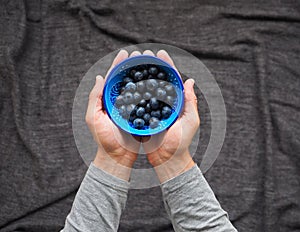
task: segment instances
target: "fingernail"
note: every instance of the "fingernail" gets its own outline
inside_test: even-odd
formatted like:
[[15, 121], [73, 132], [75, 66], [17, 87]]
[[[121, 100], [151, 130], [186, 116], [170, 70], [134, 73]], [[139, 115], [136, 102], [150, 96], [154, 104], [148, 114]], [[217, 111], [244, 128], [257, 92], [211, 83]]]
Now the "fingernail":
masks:
[[97, 75], [96, 78], [96, 80], [100, 80], [104, 78], [100, 75]]
[[191, 85], [191, 89], [193, 89], [195, 81], [194, 79], [190, 78], [187, 80], [192, 83], [191, 84], [190, 87]]
[[159, 50], [157, 53], [157, 54], [162, 53], [169, 55], [168, 54], [166, 51], [167, 50], [161, 49], [163, 50]]

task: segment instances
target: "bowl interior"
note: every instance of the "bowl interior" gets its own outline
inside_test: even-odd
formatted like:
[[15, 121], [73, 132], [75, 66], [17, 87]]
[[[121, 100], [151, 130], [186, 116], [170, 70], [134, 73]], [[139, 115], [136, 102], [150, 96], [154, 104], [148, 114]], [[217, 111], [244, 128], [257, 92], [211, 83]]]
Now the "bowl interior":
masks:
[[[176, 120], [180, 114], [183, 106], [184, 99], [183, 88], [183, 84], [181, 79], [177, 71], [164, 61], [156, 57], [145, 55], [141, 55], [126, 59], [115, 67], [111, 71], [107, 78], [104, 88], [103, 98], [104, 106], [108, 114], [111, 119], [118, 127], [131, 134], [141, 136], [147, 136], [159, 133], [165, 130], [171, 126]], [[151, 128], [146, 126], [142, 129], [137, 129], [131, 126], [129, 121], [121, 117], [119, 113], [117, 108], [114, 106], [116, 97], [119, 95], [119, 91], [122, 85], [122, 81], [132, 67], [145, 64], [152, 64], [157, 66], [167, 74], [169, 82], [174, 86], [177, 96], [177, 97], [173, 106], [172, 113], [170, 117], [166, 119], [161, 120], [157, 128]]]

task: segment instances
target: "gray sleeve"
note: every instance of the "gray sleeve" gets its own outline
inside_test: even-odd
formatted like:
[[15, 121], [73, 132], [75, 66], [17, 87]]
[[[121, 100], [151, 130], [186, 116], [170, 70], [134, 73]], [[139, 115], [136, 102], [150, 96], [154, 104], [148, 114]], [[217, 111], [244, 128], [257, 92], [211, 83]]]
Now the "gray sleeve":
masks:
[[175, 232], [196, 231], [230, 232], [237, 231], [229, 221], [227, 213], [222, 209], [213, 192], [201, 172], [197, 165], [196, 165], [187, 171], [161, 184], [164, 202], [166, 210], [172, 222]]
[[73, 203], [71, 211], [66, 219], [65, 226], [61, 232], [90, 232], [95, 231], [108, 232], [117, 231], [119, 224], [119, 222], [122, 211], [125, 207], [129, 185], [129, 182], [120, 179], [109, 174], [98, 168], [92, 163], [91, 164], [80, 187]]

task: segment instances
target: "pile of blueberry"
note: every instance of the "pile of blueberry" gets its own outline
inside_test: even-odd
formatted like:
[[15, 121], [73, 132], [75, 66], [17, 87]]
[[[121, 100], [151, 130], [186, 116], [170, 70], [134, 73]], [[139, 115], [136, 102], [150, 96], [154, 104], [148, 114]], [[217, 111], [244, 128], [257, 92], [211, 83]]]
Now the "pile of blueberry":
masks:
[[119, 90], [119, 94], [116, 98], [114, 104], [123, 118], [129, 121], [130, 126], [137, 129], [155, 128], [159, 125], [160, 121], [169, 118], [174, 110], [174, 105], [177, 95], [174, 86], [170, 81], [168, 75], [160, 66], [152, 65], [139, 65], [126, 70], [123, 79], [122, 84]]

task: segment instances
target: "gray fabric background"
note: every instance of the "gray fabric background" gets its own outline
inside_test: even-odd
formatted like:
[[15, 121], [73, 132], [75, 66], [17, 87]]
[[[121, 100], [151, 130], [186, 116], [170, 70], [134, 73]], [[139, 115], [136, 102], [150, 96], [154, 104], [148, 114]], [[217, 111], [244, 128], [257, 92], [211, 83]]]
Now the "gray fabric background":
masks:
[[[204, 62], [215, 77], [222, 91], [227, 109], [227, 134], [222, 151], [216, 162], [206, 175], [208, 181], [224, 209], [228, 212], [231, 220], [238, 231], [300, 231], [300, 123], [300, 69], [299, 64], [300, 45], [300, 3], [294, 0], [246, 1], [239, 0], [225, 1], [218, 0], [202, 1], [181, 0], [175, 1], [138, 1], [56, 0], [52, 1], [32, 0], [17, 1], [0, 0], [0, 228], [0, 232], [17, 231], [57, 231], [62, 228], [77, 190], [87, 168], [79, 155], [74, 142], [71, 117], [73, 99], [79, 82], [90, 66], [107, 53], [127, 45], [146, 42], [155, 42], [175, 45], [192, 53]], [[130, 190], [126, 208], [121, 220], [120, 231], [172, 231], [172, 227], [163, 206], [160, 189]], [[199, 154], [203, 152], [207, 143], [210, 127], [209, 111], [203, 97], [198, 93], [202, 123], [200, 139]], [[200, 155], [195, 159], [200, 164]]]

